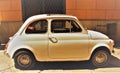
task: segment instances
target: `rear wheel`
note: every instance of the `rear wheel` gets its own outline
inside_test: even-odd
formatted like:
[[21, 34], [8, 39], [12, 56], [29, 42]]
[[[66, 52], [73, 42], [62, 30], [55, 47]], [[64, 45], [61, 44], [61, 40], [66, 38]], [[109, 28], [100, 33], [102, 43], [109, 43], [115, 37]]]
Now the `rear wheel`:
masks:
[[24, 51], [20, 51], [16, 53], [14, 59], [15, 65], [17, 68], [24, 69], [30, 69], [34, 67], [35, 61], [34, 57], [30, 52]]
[[108, 65], [110, 59], [110, 55], [107, 51], [101, 50], [97, 51], [93, 54], [93, 55], [91, 60], [93, 65], [96, 67], [104, 67]]

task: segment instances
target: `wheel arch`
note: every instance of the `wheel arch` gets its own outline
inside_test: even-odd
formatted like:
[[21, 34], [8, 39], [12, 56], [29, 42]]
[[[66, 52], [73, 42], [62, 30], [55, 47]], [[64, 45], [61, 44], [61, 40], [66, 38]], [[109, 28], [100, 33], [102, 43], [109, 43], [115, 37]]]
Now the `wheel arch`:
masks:
[[36, 59], [35, 56], [31, 50], [25, 48], [21, 48], [21, 49], [16, 50], [13, 55], [12, 58], [14, 58], [16, 54], [20, 51], [26, 51], [32, 54], [35, 59]]
[[[28, 49], [22, 48], [17, 50], [16, 50], [13, 56], [15, 64], [15, 66], [16, 68], [24, 70], [25, 69], [30, 69], [34, 68], [36, 61], [34, 54]], [[24, 54], [28, 55], [29, 59], [29, 62], [26, 64], [25, 64], [19, 60], [22, 59], [19, 57], [24, 55], [22, 54]]]
[[90, 60], [92, 57], [97, 51], [102, 50], [108, 52], [111, 56], [111, 53], [108, 47], [104, 46], [98, 46], [100, 47], [96, 47], [96, 49], [94, 49], [91, 53]]

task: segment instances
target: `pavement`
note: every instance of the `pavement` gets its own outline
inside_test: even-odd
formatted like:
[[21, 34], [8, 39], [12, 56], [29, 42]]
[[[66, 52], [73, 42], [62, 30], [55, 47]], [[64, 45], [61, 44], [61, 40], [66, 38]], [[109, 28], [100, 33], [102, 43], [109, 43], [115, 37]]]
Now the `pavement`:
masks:
[[0, 50], [0, 73], [120, 73], [120, 49], [115, 49], [115, 52], [112, 56], [110, 60], [110, 62], [108, 66], [109, 67], [101, 68], [94, 68], [90, 66], [89, 61], [79, 62], [50, 62], [52, 63], [48, 62], [44, 62], [42, 63], [40, 62], [36, 63], [36, 65], [34, 69], [30, 70], [22, 70], [18, 69], [14, 66], [14, 62], [13, 59], [8, 58], [5, 54], [4, 56], [4, 51], [2, 50]]

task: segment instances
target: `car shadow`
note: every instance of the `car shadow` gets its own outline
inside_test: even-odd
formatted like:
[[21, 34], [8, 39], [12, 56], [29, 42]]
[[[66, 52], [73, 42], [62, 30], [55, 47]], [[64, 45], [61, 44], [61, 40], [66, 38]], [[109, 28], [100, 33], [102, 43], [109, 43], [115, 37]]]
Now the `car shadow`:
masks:
[[[98, 68], [96, 67], [95, 67], [89, 62], [91, 61], [82, 61], [80, 62], [38, 62], [36, 63], [34, 68], [30, 69], [31, 70], [78, 70], [78, 69], [80, 70], [83, 69], [81, 70], [86, 69], [93, 70]], [[111, 57], [109, 63], [110, 64], [106, 67], [103, 68], [113, 68], [120, 67], [120, 59], [116, 58], [118, 57], [112, 56]]]
[[95, 67], [94, 67], [91, 65], [90, 65], [89, 61], [83, 61], [85, 62], [81, 61], [83, 62], [45, 62], [39, 63], [41, 62], [35, 63], [37, 64], [36, 67], [33, 68], [33, 70], [62, 70], [60, 69], [64, 70], [68, 70], [81, 69], [95, 69]]
[[114, 56], [111, 56], [111, 59], [110, 59], [108, 67], [120, 67], [120, 59]]

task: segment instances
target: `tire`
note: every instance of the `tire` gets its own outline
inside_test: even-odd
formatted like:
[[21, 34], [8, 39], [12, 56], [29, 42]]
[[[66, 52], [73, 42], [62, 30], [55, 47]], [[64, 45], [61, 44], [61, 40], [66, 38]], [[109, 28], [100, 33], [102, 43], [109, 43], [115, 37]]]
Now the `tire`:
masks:
[[108, 64], [110, 59], [110, 55], [107, 51], [101, 50], [97, 51], [93, 54], [91, 61], [93, 66], [98, 67], [106, 67]]
[[14, 57], [14, 60], [16, 68], [23, 69], [32, 69], [34, 66], [35, 62], [35, 58], [34, 57], [30, 52], [26, 51], [20, 51], [16, 53]]

